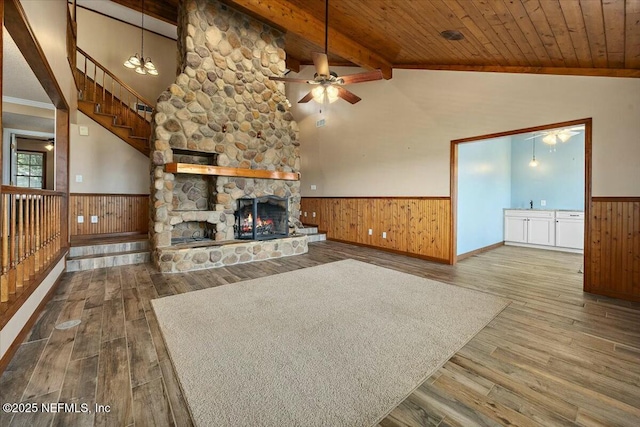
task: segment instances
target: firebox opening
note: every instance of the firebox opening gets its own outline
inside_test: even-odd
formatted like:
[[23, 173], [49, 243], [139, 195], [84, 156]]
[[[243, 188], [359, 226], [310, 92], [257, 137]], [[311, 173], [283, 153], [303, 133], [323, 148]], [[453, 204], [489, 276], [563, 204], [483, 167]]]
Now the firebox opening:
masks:
[[239, 199], [236, 214], [236, 221], [235, 230], [237, 239], [242, 239], [263, 240], [287, 237], [289, 232], [288, 221], [288, 199], [271, 196], [265, 196], [252, 199]]
[[214, 241], [213, 237], [215, 236], [215, 226], [206, 222], [196, 221], [187, 221], [174, 226], [172, 233], [171, 244], [174, 245], [178, 244], [205, 241]]

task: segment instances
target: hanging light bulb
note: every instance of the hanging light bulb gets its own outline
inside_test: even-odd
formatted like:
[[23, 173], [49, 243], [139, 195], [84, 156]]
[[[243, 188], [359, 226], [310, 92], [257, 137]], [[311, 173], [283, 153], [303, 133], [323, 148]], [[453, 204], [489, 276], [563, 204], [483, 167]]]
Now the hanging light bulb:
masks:
[[533, 139], [532, 146], [532, 159], [529, 163], [529, 166], [535, 168], [539, 165], [539, 162], [536, 160], [535, 155], [535, 143], [536, 137], [535, 134]]

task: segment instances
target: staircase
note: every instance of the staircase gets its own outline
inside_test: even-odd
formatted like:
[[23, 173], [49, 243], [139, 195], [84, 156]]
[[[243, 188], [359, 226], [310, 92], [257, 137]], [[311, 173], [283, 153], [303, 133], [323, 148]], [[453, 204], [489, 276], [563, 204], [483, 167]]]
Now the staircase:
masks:
[[77, 63], [84, 64], [76, 68], [74, 76], [78, 93], [78, 109], [118, 137], [148, 157], [150, 150], [148, 141], [151, 131], [150, 121], [153, 113], [153, 104], [145, 99], [81, 49], [76, 48]]
[[68, 272], [88, 270], [109, 267], [145, 263], [150, 262], [151, 258], [148, 239], [148, 235], [139, 235], [126, 238], [121, 238], [97, 242], [93, 238], [91, 242], [72, 242], [66, 265], [66, 271]]

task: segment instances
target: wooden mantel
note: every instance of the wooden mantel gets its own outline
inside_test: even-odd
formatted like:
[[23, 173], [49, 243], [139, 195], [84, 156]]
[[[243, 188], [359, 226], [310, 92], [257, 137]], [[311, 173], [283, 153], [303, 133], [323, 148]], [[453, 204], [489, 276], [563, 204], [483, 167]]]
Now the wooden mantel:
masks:
[[284, 172], [265, 170], [241, 168], [203, 165], [184, 163], [167, 163], [165, 166], [165, 171], [171, 173], [225, 176], [266, 179], [287, 180], [297, 181], [301, 178], [298, 172]]

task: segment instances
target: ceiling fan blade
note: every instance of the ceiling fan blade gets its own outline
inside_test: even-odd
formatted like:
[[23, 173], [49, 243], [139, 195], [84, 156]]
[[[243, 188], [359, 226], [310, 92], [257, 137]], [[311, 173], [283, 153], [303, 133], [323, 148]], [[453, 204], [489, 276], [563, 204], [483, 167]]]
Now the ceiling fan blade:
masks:
[[302, 98], [297, 102], [300, 103], [306, 103], [313, 99], [313, 95], [311, 91], [310, 91]]
[[340, 77], [339, 80], [342, 80], [342, 84], [351, 84], [371, 81], [380, 80], [383, 78], [382, 71], [378, 70], [371, 71], [355, 74]]
[[314, 63], [316, 69], [316, 73], [319, 75], [329, 76], [330, 74], [327, 55], [323, 53], [312, 52], [312, 59]]
[[344, 88], [339, 86], [335, 86], [338, 90], [338, 96], [343, 99], [352, 104], [358, 103], [361, 99], [361, 98]]
[[271, 76], [270, 75], [269, 80], [276, 81], [281, 81], [295, 83], [309, 83], [309, 80], [303, 79], [291, 78], [281, 77]]

